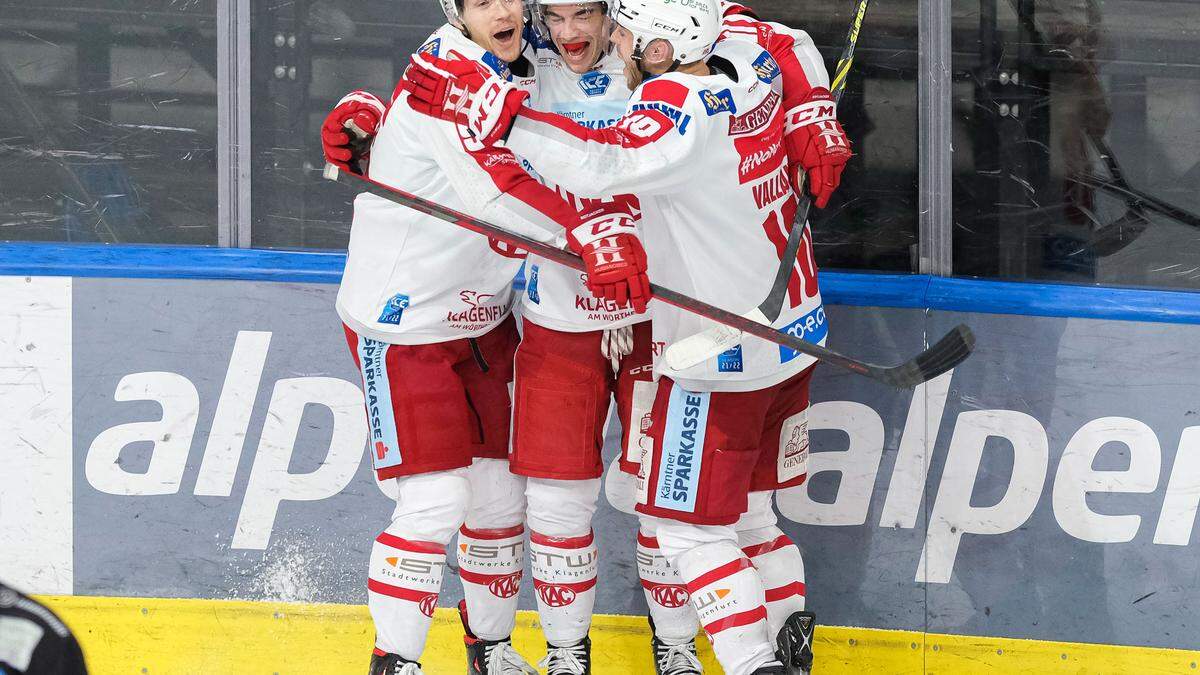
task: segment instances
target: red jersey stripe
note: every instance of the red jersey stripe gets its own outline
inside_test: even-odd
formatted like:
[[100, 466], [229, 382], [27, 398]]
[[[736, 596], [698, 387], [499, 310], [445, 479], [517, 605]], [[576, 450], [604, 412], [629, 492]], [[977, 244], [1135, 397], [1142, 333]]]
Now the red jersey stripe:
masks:
[[403, 600], [414, 602], [421, 602], [431, 595], [436, 597], [438, 593], [432, 593], [427, 591], [423, 591], [396, 586], [372, 579], [368, 579], [368, 590], [377, 593]]
[[385, 532], [377, 536], [376, 541], [390, 547], [401, 550], [418, 553], [437, 554], [445, 554], [445, 546], [434, 542], [407, 540]]
[[794, 545], [791, 539], [786, 534], [782, 534], [774, 540], [757, 545], [745, 547], [742, 549], [747, 557], [752, 558], [774, 551], [789, 545]]
[[705, 632], [710, 636], [727, 629], [746, 625], [766, 620], [766, 611], [764, 606], [760, 606], [752, 610], [731, 615], [725, 618], [704, 625]]
[[802, 582], [796, 581], [781, 587], [765, 590], [765, 596], [766, 602], [776, 602], [789, 597], [798, 596], [805, 596], [806, 590], [806, 585]]
[[703, 588], [715, 582], [746, 569], [752, 568], [752, 565], [748, 559], [743, 557], [738, 558], [701, 575], [694, 580], [688, 582], [686, 585], [690, 593], [695, 594]]
[[683, 108], [689, 92], [686, 86], [675, 81], [663, 79], [657, 79], [647, 83], [642, 87], [640, 101], [661, 101], [669, 104], [677, 108]]

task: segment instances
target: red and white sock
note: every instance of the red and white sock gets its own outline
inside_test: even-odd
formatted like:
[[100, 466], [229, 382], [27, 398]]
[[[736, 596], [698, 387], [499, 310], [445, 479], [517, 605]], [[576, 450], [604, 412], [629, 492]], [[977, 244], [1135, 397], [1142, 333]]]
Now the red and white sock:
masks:
[[680, 644], [694, 640], [699, 627], [699, 621], [695, 610], [690, 603], [690, 596], [684, 583], [677, 570], [669, 564], [661, 551], [656, 537], [650, 535], [646, 528], [640, 528], [637, 537], [636, 557], [639, 576], [656, 636], [667, 644]]
[[539, 614], [547, 642], [555, 646], [567, 646], [575, 644], [587, 636], [590, 627], [595, 599], [595, 589], [598, 567], [598, 552], [592, 531], [577, 537], [554, 537], [530, 531], [530, 557]]
[[372, 548], [368, 578], [368, 605], [376, 630], [376, 649], [415, 661], [421, 657], [438, 598], [445, 566], [446, 554], [444, 545], [434, 542], [405, 539], [385, 531], [377, 537]]
[[457, 558], [472, 634], [486, 640], [500, 640], [510, 637], [515, 627], [515, 614], [521, 582], [524, 557], [524, 526], [519, 524], [508, 528], [473, 530], [463, 526], [458, 533]]
[[746, 532], [738, 531], [739, 540], [744, 552], [756, 569], [764, 585], [768, 626], [771, 635], [775, 636], [791, 614], [805, 609], [806, 590], [803, 561], [800, 551], [793, 541], [777, 527], [769, 527]]
[[656, 530], [661, 548], [685, 581], [700, 623], [711, 641], [718, 660], [728, 675], [748, 675], [761, 666], [776, 662], [773, 637], [768, 634], [763, 585], [755, 569], [736, 544], [736, 535], [732, 527], [690, 525], [673, 521], [661, 521]]

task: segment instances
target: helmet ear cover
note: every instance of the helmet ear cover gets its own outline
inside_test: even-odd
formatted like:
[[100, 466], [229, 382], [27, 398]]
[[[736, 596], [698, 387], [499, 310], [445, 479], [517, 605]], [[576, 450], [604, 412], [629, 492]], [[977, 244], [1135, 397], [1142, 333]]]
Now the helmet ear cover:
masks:
[[663, 39], [672, 46], [674, 56], [680, 64], [700, 61], [710, 53], [720, 33], [721, 15], [717, 0], [614, 0], [613, 19], [634, 36], [634, 52], [641, 51], [656, 39]]

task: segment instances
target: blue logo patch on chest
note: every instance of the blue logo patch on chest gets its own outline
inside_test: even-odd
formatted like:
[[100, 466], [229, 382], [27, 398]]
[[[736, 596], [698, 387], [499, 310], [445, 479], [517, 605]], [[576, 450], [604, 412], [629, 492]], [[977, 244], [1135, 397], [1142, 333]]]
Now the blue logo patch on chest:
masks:
[[580, 77], [578, 84], [580, 88], [586, 96], [591, 97], [603, 95], [607, 90], [612, 81], [609, 75], [599, 71], [590, 71]]
[[417, 52], [436, 57], [440, 54], [440, 38], [434, 38], [420, 47]]
[[776, 77], [780, 75], [780, 69], [777, 63], [769, 53], [764, 51], [760, 55], [751, 65], [759, 80], [765, 83], [771, 83]]
[[728, 88], [715, 93], [707, 89], [697, 92], [703, 104], [709, 117], [723, 112], [736, 113], [736, 109], [732, 94]]

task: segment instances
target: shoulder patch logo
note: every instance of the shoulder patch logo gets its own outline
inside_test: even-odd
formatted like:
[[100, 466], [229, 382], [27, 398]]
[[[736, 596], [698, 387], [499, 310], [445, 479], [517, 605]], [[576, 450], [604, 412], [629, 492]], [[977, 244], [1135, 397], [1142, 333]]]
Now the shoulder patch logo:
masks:
[[512, 76], [508, 64], [490, 51], [486, 51], [481, 58], [482, 62], [497, 75], [506, 80], [511, 80]]
[[759, 80], [765, 83], [771, 83], [774, 79], [780, 75], [780, 69], [777, 63], [768, 52], [763, 51], [756, 60], [752, 63], [752, 67], [756, 74]]
[[441, 38], [434, 38], [420, 47], [417, 53], [422, 53], [427, 55], [436, 57], [439, 56], [441, 43]]
[[586, 96], [591, 97], [603, 95], [607, 90], [611, 82], [611, 77], [603, 72], [597, 71], [590, 71], [580, 77], [578, 84], [580, 88]]
[[736, 113], [736, 107], [731, 93], [729, 89], [725, 89], [715, 93], [707, 89], [697, 92], [709, 116], [711, 116], [721, 113]]

